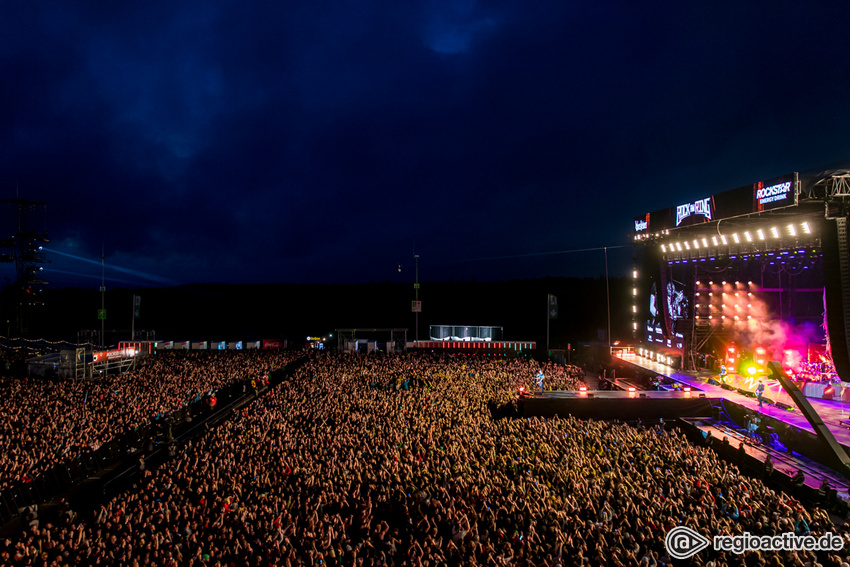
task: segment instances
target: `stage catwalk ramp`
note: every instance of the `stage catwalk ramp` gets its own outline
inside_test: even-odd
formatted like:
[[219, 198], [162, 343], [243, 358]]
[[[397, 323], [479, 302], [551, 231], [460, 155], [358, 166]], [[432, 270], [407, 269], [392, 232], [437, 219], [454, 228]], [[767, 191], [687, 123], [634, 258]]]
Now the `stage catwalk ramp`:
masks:
[[525, 417], [565, 417], [570, 416], [581, 419], [632, 421], [652, 422], [662, 419], [668, 420], [689, 417], [703, 417], [710, 418], [712, 414], [712, 404], [709, 398], [699, 397], [698, 393], [668, 392], [649, 391], [645, 392], [605, 391], [590, 391], [586, 392], [555, 392], [521, 399], [518, 404], [519, 413]]
[[[754, 397], [744, 395], [736, 391], [727, 390], [719, 386], [707, 383], [708, 375], [699, 376], [678, 372], [667, 367], [665, 372], [661, 372], [656, 365], [638, 357], [626, 360], [634, 365], [653, 370], [686, 386], [699, 389], [709, 398], [728, 400], [751, 411], [766, 415], [802, 430], [814, 434], [814, 429], [799, 411], [788, 411], [776, 406], [766, 404], [761, 408]], [[836, 401], [817, 399], [808, 399], [818, 414], [839, 442], [846, 447], [850, 447], [850, 428], [842, 424], [850, 419], [850, 404]], [[794, 404], [793, 400], [786, 394], [768, 382], [767, 398], [774, 399], [790, 405]]]

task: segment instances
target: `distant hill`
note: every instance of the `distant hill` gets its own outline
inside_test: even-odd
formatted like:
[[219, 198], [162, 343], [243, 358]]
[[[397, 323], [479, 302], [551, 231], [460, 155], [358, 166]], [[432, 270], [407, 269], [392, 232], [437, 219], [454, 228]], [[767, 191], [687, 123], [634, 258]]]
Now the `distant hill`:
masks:
[[[386, 283], [306, 285], [284, 284], [252, 285], [199, 284], [168, 288], [114, 289], [106, 292], [106, 330], [116, 330], [116, 337], [129, 338], [133, 294], [141, 296], [141, 317], [136, 320], [136, 329], [154, 329], [157, 338], [165, 340], [221, 340], [281, 336], [300, 340], [308, 335], [326, 335], [337, 328], [395, 327], [410, 329], [409, 339], [415, 336], [411, 302], [414, 297], [413, 284]], [[546, 341], [546, 295], [552, 293], [559, 298], [559, 318], [550, 323], [550, 343], [553, 348], [561, 348], [568, 342], [597, 340], [607, 325], [605, 280], [598, 278], [547, 278], [496, 282], [422, 282], [419, 297], [423, 305], [419, 320], [419, 338], [426, 339], [430, 324], [503, 326], [506, 339]], [[79, 329], [100, 329], [97, 313], [101, 302], [100, 293], [94, 290], [68, 289], [46, 289], [44, 307], [34, 314], [27, 337], [74, 340]], [[626, 278], [611, 278], [610, 283], [612, 337], [622, 339], [631, 337], [631, 284]], [[9, 313], [8, 297], [4, 299], [3, 312]]]

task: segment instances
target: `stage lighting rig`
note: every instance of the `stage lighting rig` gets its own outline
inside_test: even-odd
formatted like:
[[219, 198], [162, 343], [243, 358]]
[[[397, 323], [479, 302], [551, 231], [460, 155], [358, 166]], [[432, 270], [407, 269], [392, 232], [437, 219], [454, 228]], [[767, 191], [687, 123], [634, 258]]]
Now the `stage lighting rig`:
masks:
[[[27, 332], [31, 315], [31, 307], [43, 305], [42, 287], [48, 283], [43, 277], [44, 265], [49, 262], [41, 244], [49, 242], [46, 230], [46, 203], [19, 199], [3, 199], [0, 203], [13, 206], [16, 210], [18, 230], [8, 239], [0, 239], [0, 262], [10, 263], [14, 262], [16, 270], [16, 280], [12, 286], [16, 293], [15, 328], [22, 336]], [[36, 228], [35, 216], [42, 217], [43, 229]]]

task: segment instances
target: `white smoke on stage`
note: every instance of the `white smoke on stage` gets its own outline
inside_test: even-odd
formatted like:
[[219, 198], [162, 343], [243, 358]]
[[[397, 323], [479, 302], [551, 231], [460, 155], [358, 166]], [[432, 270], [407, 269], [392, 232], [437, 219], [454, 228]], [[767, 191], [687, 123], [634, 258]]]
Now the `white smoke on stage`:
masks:
[[[766, 360], [779, 360], [787, 370], [797, 371], [802, 363], [807, 361], [810, 344], [822, 345], [824, 341], [824, 331], [821, 325], [808, 322], [796, 325], [779, 318], [778, 314], [772, 312], [766, 302], [753, 292], [738, 292], [739, 303], [727, 303], [723, 309], [727, 319], [733, 319], [736, 315], [740, 318], [735, 321], [737, 331], [735, 341], [743, 352], [753, 352], [759, 347], [765, 349]], [[746, 312], [745, 319], [739, 314]]]

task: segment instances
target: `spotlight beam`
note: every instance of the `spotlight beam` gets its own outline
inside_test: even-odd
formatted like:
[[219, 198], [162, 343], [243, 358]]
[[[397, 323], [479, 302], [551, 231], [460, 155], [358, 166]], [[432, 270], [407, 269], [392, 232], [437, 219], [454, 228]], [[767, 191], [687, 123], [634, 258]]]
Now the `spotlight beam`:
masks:
[[[168, 278], [114, 265], [108, 264], [107, 267], [118, 272], [155, 282], [168, 285], [175, 285], [177, 282]], [[76, 260], [93, 265], [101, 266], [100, 260], [95, 260], [51, 249], [44, 248], [45, 251], [54, 254]], [[50, 270], [57, 272], [59, 270]]]

